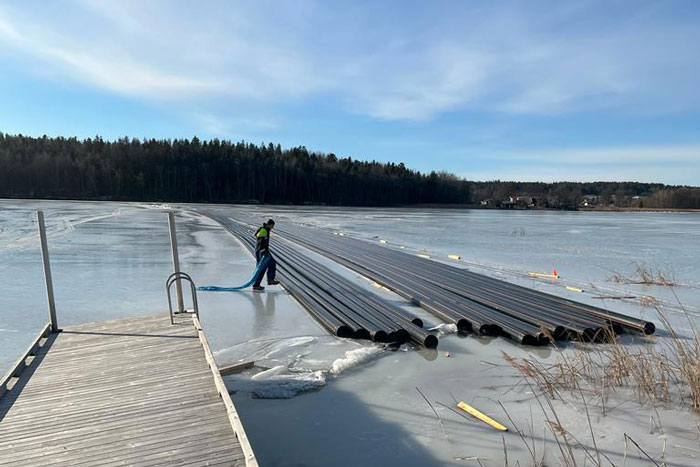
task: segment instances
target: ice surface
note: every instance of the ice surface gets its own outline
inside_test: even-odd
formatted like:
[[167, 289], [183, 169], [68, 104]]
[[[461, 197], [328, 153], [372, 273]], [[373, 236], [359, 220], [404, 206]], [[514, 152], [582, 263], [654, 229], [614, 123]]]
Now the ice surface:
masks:
[[[202, 322], [220, 365], [253, 359], [255, 367], [225, 379], [262, 465], [346, 466], [351, 465], [395, 465], [412, 466], [473, 465], [504, 466], [503, 441], [508, 445], [509, 465], [530, 465], [529, 454], [514, 431], [502, 435], [459, 416], [435, 402], [453, 405], [452, 395], [471, 404], [509, 426], [499, 400], [519, 427], [527, 427], [533, 417], [538, 450], [547, 445], [550, 465], [555, 465], [557, 448], [528, 389], [514, 385], [521, 379], [502, 359], [503, 352], [516, 356], [534, 356], [546, 363], [572, 347], [527, 349], [503, 340], [447, 333], [449, 326], [437, 327], [441, 334], [439, 350], [413, 349], [410, 345], [391, 352], [369, 342], [356, 342], [332, 337], [281, 288], [268, 288], [265, 293], [199, 294]], [[639, 303], [594, 299], [595, 294], [653, 295], [676, 309], [674, 323], [688, 326], [685, 312], [694, 317], [700, 305], [699, 277], [700, 214], [650, 213], [580, 213], [441, 210], [304, 208], [205, 206], [195, 207], [235, 215], [239, 210], [279, 222], [296, 222], [371, 240], [388, 239], [386, 246], [415, 254], [424, 249], [436, 258], [523, 285], [624, 312], [641, 313]], [[164, 205], [0, 200], [0, 354], [0, 369], [14, 360], [46, 320], [45, 294], [33, 210], [41, 207], [46, 211], [60, 325], [96, 321], [168, 309], [163, 283], [172, 270]], [[598, 407], [589, 407], [599, 438], [596, 442], [621, 466], [625, 431], [658, 458], [666, 435], [666, 465], [697, 465], [696, 415], [670, 407], [649, 408], [628, 399], [602, 413]], [[177, 217], [182, 268], [199, 284], [240, 283], [248, 278], [253, 263], [250, 254], [215, 222], [192, 213], [181, 212]], [[608, 280], [614, 271], [630, 275], [639, 261], [672, 273], [681, 285], [673, 289], [614, 283]], [[426, 328], [440, 325], [438, 320], [351, 272], [318, 258], [370, 293], [375, 293], [426, 320]], [[565, 424], [577, 438], [590, 445], [583, 409], [569, 401], [557, 403]], [[528, 271], [547, 272], [555, 267], [563, 278], [557, 282], [526, 277]], [[419, 387], [440, 413], [449, 436], [446, 440], [442, 427], [415, 387]], [[647, 465], [628, 446], [626, 465]], [[650, 418], [661, 417], [664, 433], [650, 429]], [[587, 293], [568, 292], [562, 284], [581, 286]], [[447, 254], [459, 254], [464, 259], [457, 263], [446, 258]]]

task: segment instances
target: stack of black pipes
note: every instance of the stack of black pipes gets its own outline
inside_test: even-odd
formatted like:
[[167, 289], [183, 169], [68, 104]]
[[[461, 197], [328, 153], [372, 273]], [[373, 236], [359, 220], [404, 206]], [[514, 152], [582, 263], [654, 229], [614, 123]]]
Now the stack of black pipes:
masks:
[[[282, 284], [321, 325], [337, 336], [371, 340], [382, 343], [414, 341], [420, 345], [430, 348], [437, 348], [438, 338], [422, 329], [423, 323], [419, 318], [411, 316], [405, 311], [391, 305], [348, 280], [281, 241], [276, 241], [272, 252], [278, 261], [278, 277]], [[253, 230], [246, 226], [222, 216], [211, 216], [238, 239], [249, 251], [253, 252], [255, 245]]]
[[558, 340], [572, 339], [597, 342], [607, 340], [614, 335], [625, 331], [652, 334], [656, 328], [653, 323], [541, 292], [382, 246], [344, 236], [335, 236], [327, 232], [286, 225], [279, 232], [286, 238], [320, 253], [381, 284], [447, 322], [455, 323], [459, 329], [486, 335], [502, 335], [525, 345], [546, 344], [551, 338]]

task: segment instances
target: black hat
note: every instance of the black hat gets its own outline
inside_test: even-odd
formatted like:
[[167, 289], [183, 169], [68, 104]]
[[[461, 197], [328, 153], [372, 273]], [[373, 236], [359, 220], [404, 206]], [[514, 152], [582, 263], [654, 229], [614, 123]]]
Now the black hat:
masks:
[[268, 219], [268, 222], [267, 220], [266, 224], [271, 225], [275, 225], [275, 221], [272, 219]]

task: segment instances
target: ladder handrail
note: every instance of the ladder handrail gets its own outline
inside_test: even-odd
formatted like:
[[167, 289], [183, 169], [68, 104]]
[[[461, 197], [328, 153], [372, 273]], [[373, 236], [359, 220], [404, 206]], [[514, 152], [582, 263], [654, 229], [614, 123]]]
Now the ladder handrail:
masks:
[[171, 289], [173, 284], [184, 279], [190, 283], [194, 313], [199, 320], [199, 314], [197, 297], [196, 290], [196, 286], [193, 280], [189, 274], [179, 271], [171, 274], [166, 281], [166, 289], [168, 300], [171, 324], [174, 324], [174, 314], [172, 306]]

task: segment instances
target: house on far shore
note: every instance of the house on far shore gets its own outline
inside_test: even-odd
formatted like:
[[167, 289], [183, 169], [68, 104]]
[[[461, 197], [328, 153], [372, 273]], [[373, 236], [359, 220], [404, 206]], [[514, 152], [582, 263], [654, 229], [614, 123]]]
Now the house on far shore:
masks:
[[537, 202], [537, 198], [528, 195], [524, 195], [522, 196], [518, 196], [516, 199], [516, 204], [529, 208], [536, 207], [538, 203]]
[[531, 208], [537, 206], [537, 198], [530, 196], [521, 196], [511, 195], [508, 199], [504, 200], [499, 203], [499, 207], [508, 209], [515, 208]]
[[515, 197], [511, 196], [509, 198], [502, 201], [498, 204], [499, 208], [506, 209], [511, 209], [514, 207], [515, 203]]
[[598, 196], [596, 195], [583, 195], [580, 205], [584, 207], [593, 206], [597, 205], [598, 203]]

